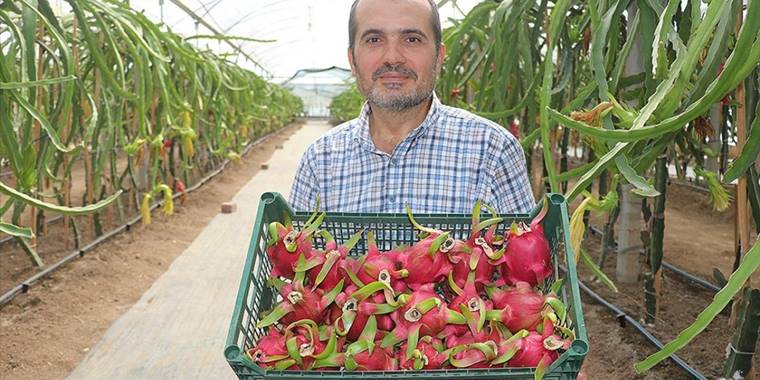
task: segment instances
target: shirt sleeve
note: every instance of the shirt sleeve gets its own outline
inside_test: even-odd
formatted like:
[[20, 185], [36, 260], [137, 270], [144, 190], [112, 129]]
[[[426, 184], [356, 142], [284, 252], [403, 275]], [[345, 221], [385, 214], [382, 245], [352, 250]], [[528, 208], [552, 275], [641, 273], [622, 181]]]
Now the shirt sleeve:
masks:
[[499, 150], [501, 154], [494, 155], [495, 161], [495, 168], [492, 178], [492, 184], [491, 189], [493, 198], [493, 204], [500, 213], [528, 213], [535, 207], [535, 201], [531, 187], [527, 168], [525, 154], [518, 140], [510, 134], [505, 145]]
[[307, 149], [301, 159], [295, 175], [289, 198], [290, 206], [296, 211], [311, 211], [314, 207], [318, 191], [318, 181], [311, 164], [311, 149]]

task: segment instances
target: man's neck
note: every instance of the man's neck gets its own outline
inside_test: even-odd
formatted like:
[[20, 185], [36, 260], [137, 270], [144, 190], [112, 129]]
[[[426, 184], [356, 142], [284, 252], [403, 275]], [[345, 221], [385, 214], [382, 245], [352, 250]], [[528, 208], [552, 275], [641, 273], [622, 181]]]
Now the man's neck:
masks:
[[369, 118], [369, 125], [370, 135], [375, 146], [379, 150], [386, 153], [391, 154], [399, 143], [412, 131], [422, 124], [427, 115], [432, 104], [432, 97], [419, 105], [400, 112], [394, 112], [376, 107], [372, 108]]

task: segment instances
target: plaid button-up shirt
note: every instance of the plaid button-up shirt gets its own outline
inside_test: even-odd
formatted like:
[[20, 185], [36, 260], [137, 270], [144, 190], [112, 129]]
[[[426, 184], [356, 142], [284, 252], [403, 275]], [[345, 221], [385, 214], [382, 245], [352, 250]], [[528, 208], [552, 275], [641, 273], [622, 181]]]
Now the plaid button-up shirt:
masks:
[[320, 198], [321, 210], [330, 212], [403, 213], [407, 203], [414, 213], [470, 213], [478, 198], [496, 208], [499, 213], [527, 213], [535, 206], [526, 168], [525, 155], [517, 139], [504, 128], [493, 122], [460, 109], [442, 105], [435, 95], [429, 111], [423, 122], [399, 143], [391, 154], [377, 150], [369, 133], [369, 106], [365, 104], [359, 117], [334, 128], [309, 146], [300, 162], [290, 196], [290, 204], [296, 210], [313, 211], [318, 194]]

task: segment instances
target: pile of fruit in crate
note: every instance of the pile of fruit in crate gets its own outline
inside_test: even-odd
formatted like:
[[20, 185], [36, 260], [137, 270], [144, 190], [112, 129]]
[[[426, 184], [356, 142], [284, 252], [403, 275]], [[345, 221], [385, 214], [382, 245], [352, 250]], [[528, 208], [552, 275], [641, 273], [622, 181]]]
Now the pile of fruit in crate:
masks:
[[[266, 334], [246, 354], [261, 368], [284, 370], [414, 370], [452, 368], [537, 367], [540, 374], [570, 346], [574, 335], [568, 324], [565, 307], [555, 294], [561, 283], [555, 282], [545, 294], [538, 290], [552, 274], [551, 251], [540, 223], [545, 215], [547, 207], [528, 225], [513, 223], [503, 236], [495, 234], [502, 220], [490, 206], [491, 218], [480, 222], [481, 202], [477, 202], [473, 210], [471, 229], [467, 240], [455, 240], [448, 232], [421, 226], [408, 210], [410, 222], [420, 233], [421, 240], [408, 247], [400, 246], [384, 253], [379, 250], [372, 232], [367, 233], [367, 253], [355, 258], [348, 254], [364, 235], [360, 230], [340, 246], [326, 230], [319, 230], [325, 215], [314, 213], [300, 231], [278, 223], [269, 225], [268, 255], [273, 266], [269, 282], [277, 288], [283, 300], [261, 318], [256, 327], [268, 327]], [[313, 238], [316, 233], [324, 239], [325, 249], [314, 249]]]

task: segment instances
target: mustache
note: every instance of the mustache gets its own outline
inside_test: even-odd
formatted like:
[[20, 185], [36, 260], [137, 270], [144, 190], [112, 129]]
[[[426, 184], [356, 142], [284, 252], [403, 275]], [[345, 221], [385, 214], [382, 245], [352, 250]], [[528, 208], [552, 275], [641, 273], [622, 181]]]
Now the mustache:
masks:
[[385, 64], [374, 72], [372, 76], [373, 81], [377, 80], [382, 74], [393, 72], [408, 76], [415, 80], [418, 78], [417, 74], [412, 70], [401, 64], [392, 65], [390, 64]]

